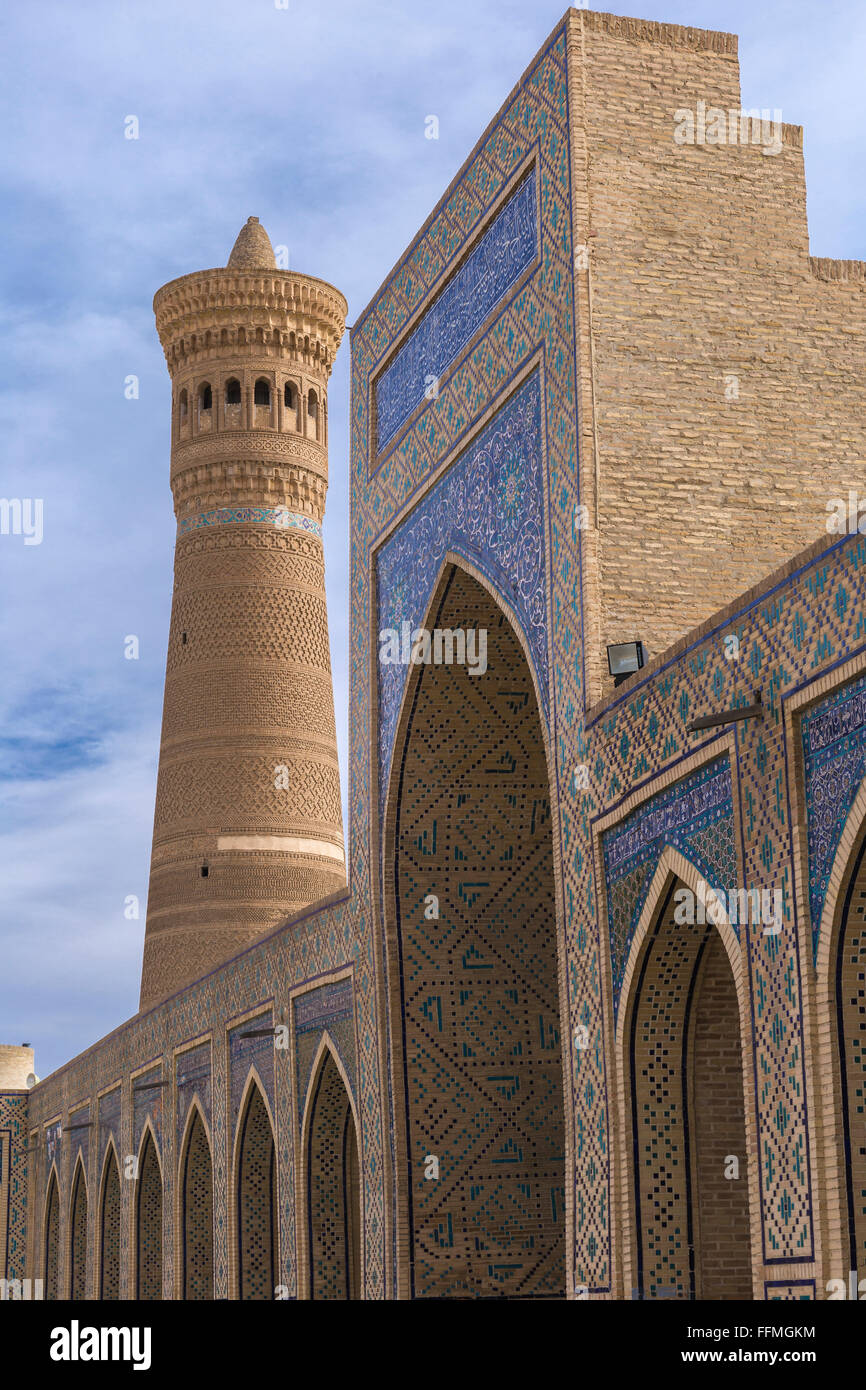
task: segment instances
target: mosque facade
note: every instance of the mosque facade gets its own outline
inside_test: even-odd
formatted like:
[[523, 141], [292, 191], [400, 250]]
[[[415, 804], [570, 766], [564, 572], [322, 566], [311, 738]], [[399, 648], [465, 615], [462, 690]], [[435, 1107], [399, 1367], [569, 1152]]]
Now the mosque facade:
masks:
[[857, 1296], [866, 1258], [866, 496], [863, 500], [866, 266], [810, 256], [801, 128], [742, 108], [734, 36], [570, 9], [526, 70], [425, 223], [352, 328], [349, 850], [342, 841], [321, 533], [328, 477], [327, 383], [345, 324], [346, 300], [324, 281], [277, 268], [265, 230], [251, 218], [223, 269], [190, 273], [159, 290], [154, 308], [172, 382], [172, 484], [177, 547], [140, 1012], [47, 1078], [32, 1085], [33, 1052], [0, 1048], [0, 1272], [58, 1299], [584, 1299], [806, 1300]]

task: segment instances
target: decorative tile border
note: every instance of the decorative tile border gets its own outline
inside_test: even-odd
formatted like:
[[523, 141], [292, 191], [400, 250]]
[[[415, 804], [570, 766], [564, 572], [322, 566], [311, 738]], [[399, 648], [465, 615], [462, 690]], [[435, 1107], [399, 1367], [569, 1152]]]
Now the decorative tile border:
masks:
[[537, 255], [538, 242], [535, 177], [527, 177], [502, 208], [470, 254], [427, 309], [399, 352], [375, 383], [377, 450], [383, 450], [427, 394], [430, 382], [441, 377]]
[[866, 679], [864, 675], [805, 713], [801, 719], [808, 826], [809, 895], [813, 953], [817, 952], [819, 931], [830, 874], [848, 814], [866, 772]]
[[270, 525], [282, 530], [300, 529], [322, 538], [322, 525], [312, 517], [289, 511], [283, 507], [259, 507], [233, 508], [221, 507], [182, 518], [178, 521], [177, 534], [181, 536], [198, 529], [225, 524], [257, 524]]
[[[487, 577], [513, 607], [530, 648], [545, 714], [548, 707], [548, 673], [545, 574], [545, 541], [540, 372], [533, 372], [385, 543], [377, 554], [378, 632], [416, 630], [423, 621], [446, 553], [459, 552]], [[384, 804], [398, 716], [409, 669], [408, 664], [379, 662], [379, 740], [380, 800]]]
[[659, 793], [601, 836], [608, 910], [614, 1015], [618, 1012], [621, 988], [629, 951], [659, 858], [666, 845], [678, 850], [693, 863], [711, 887], [725, 891], [736, 886], [738, 875], [733, 816], [732, 777], [728, 758], [715, 761]]

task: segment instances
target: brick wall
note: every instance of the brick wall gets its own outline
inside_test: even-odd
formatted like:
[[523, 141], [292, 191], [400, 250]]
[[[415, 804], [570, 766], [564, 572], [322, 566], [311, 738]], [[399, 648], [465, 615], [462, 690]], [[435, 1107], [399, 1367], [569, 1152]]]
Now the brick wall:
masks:
[[866, 357], [866, 285], [861, 264], [810, 259], [801, 129], [785, 125], [779, 154], [765, 155], [758, 144], [676, 144], [674, 112], [698, 106], [740, 110], [739, 74], [735, 37], [573, 10], [569, 22], [570, 93], [575, 244], [589, 247], [589, 271], [576, 271], [580, 371], [581, 491], [591, 513], [584, 549], [590, 700], [602, 693], [605, 643], [642, 637], [654, 655], [825, 530], [828, 500], [862, 484], [866, 426], [862, 408], [862, 378]]

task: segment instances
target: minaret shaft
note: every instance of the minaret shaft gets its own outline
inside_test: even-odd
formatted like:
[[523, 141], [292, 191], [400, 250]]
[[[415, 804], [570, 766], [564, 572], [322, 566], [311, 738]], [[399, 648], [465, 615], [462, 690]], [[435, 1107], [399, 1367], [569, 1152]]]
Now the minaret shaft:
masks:
[[252, 218], [241, 233], [227, 268], [191, 274], [162, 287], [153, 304], [173, 386], [171, 482], [178, 530], [140, 1007], [147, 1008], [241, 950], [293, 912], [343, 887], [346, 881], [321, 532], [327, 485], [327, 382], [345, 322], [346, 301], [322, 281], [276, 269], [266, 233]]

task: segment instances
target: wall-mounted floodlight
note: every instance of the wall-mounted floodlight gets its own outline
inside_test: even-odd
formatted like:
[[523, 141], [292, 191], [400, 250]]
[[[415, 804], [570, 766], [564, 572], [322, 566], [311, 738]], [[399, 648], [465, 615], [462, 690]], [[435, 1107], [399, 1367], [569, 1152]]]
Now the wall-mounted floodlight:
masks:
[[627, 643], [608, 645], [607, 652], [609, 671], [614, 678], [614, 683], [617, 687], [629, 676], [643, 667], [645, 658], [643, 643], [639, 641]]

